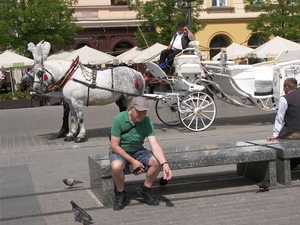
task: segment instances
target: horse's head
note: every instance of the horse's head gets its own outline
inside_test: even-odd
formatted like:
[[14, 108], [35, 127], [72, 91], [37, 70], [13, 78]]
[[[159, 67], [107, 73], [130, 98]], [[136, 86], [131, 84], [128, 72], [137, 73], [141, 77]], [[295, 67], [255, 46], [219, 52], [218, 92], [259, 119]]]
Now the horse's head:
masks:
[[34, 76], [33, 90], [38, 93], [44, 93], [50, 91], [52, 91], [54, 86], [57, 81], [53, 76], [50, 69], [48, 69], [44, 66], [48, 66], [43, 63], [43, 65], [41, 64], [35, 64], [33, 68], [33, 78]]
[[44, 62], [47, 58], [49, 54], [51, 46], [49, 42], [40, 41], [36, 46], [32, 43], [28, 43], [28, 50], [31, 51], [34, 59], [34, 66], [30, 74], [28, 74], [27, 79], [28, 81], [28, 77], [32, 77], [33, 81], [33, 90], [38, 93], [42, 93], [47, 92], [47, 91], [49, 87], [53, 82], [52, 78], [53, 78], [52, 74], [46, 68], [45, 70]]

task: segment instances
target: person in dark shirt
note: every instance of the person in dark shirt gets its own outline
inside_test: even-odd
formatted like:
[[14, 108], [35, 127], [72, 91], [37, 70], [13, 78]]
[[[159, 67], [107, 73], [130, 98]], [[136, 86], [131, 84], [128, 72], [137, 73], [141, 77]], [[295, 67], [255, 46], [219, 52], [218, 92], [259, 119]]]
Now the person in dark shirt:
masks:
[[[285, 96], [280, 97], [279, 101], [277, 114], [275, 120], [273, 131], [273, 135], [266, 138], [267, 141], [274, 140], [277, 138], [288, 139], [300, 139], [300, 91], [297, 90], [297, 80], [293, 78], [287, 78], [284, 82], [283, 88], [285, 93]], [[300, 164], [300, 158], [292, 158], [291, 161], [291, 168], [294, 168]]]

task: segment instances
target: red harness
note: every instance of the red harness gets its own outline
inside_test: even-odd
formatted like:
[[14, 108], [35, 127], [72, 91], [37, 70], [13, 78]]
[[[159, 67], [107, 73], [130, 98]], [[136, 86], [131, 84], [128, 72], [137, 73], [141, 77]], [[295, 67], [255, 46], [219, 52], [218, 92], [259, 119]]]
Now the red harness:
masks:
[[79, 64], [79, 57], [77, 57], [72, 63], [69, 69], [66, 73], [55, 85], [56, 88], [63, 88], [65, 85], [70, 79], [77, 69]]

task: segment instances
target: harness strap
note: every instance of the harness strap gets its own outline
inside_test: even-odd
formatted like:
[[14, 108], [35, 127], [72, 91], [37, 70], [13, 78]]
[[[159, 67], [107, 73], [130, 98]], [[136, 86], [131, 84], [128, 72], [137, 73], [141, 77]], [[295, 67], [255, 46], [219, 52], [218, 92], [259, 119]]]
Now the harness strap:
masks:
[[77, 57], [72, 63], [69, 69], [65, 74], [55, 85], [56, 88], [63, 88], [64, 86], [69, 80], [75, 72], [77, 70], [79, 63], [79, 56], [77, 56]]
[[89, 84], [88, 89], [87, 102], [86, 104], [88, 108], [89, 105], [89, 98], [90, 90], [90, 86]]
[[114, 90], [114, 86], [113, 73], [113, 68], [111, 68], [111, 74], [112, 86], [112, 90]]
[[92, 72], [92, 84], [88, 86], [88, 91], [87, 100], [87, 104], [86, 104], [88, 108], [89, 104], [89, 99], [90, 89], [91, 87], [94, 88], [96, 87], [97, 70], [93, 69]]

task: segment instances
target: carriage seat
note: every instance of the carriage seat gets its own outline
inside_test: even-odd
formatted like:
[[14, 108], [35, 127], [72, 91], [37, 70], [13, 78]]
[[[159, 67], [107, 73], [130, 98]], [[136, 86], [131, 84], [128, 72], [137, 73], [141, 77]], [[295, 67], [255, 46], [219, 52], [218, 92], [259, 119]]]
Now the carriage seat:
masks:
[[253, 71], [253, 66], [251, 65], [233, 65], [235, 66], [230, 66], [228, 67], [228, 71], [229, 75], [233, 78], [238, 87], [245, 92], [253, 96], [254, 94], [255, 77]]
[[273, 68], [271, 67], [254, 67], [253, 70], [254, 75], [255, 79], [255, 95], [269, 95], [273, 94]]
[[195, 74], [204, 74], [200, 59], [198, 56], [193, 54], [194, 55], [181, 55], [174, 58], [174, 60], [173, 67], [175, 68], [175, 72], [178, 76], [189, 77], [194, 77]]

